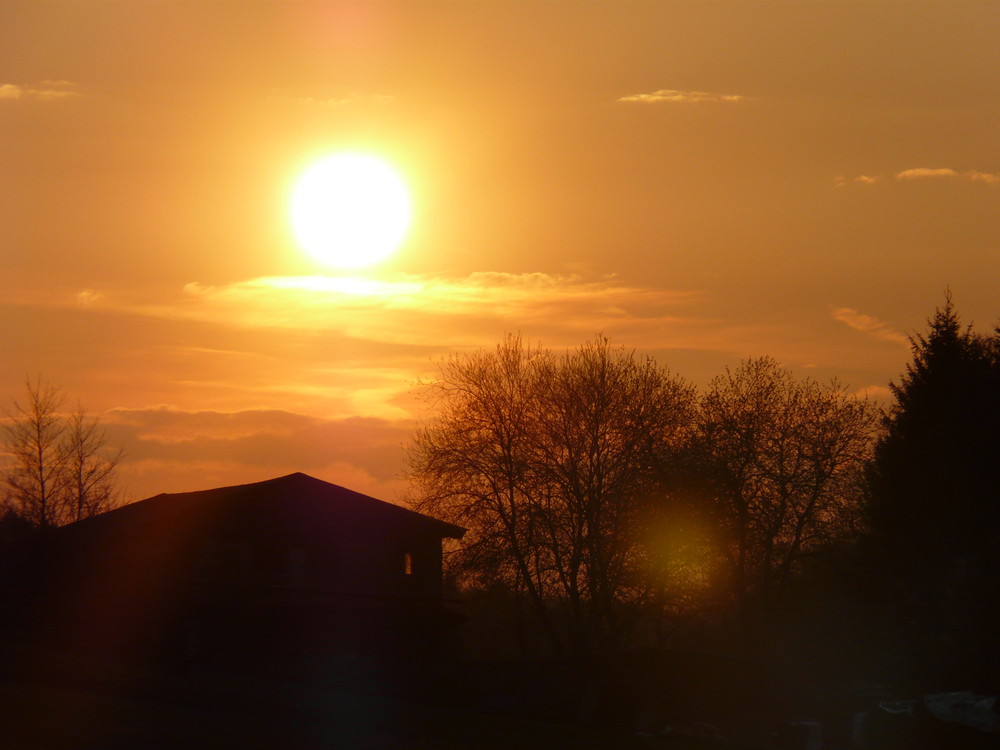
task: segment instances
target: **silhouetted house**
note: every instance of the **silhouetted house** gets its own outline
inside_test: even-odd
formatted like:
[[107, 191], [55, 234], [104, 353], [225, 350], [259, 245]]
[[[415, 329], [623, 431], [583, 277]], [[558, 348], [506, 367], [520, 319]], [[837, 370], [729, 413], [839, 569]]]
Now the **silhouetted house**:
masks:
[[153, 647], [195, 658], [288, 659], [327, 656], [435, 654], [446, 650], [459, 620], [442, 597], [442, 539], [462, 537], [464, 529], [300, 473], [256, 483], [194, 492], [158, 495], [61, 529], [56, 543], [60, 583], [47, 617], [60, 631], [91, 648]]

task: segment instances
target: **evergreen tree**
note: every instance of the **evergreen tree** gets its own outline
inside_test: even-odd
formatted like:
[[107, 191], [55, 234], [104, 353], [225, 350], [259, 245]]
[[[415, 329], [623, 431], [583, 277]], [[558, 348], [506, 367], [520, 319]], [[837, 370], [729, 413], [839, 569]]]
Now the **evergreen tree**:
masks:
[[899, 382], [891, 385], [896, 402], [884, 417], [884, 430], [868, 473], [870, 536], [883, 604], [894, 614], [897, 663], [912, 677], [982, 685], [991, 690], [1000, 688], [1000, 650], [994, 638], [1000, 611], [995, 592], [1000, 583], [1000, 489], [996, 480], [1000, 450], [1000, 330], [986, 337], [963, 325], [949, 297], [929, 322], [929, 332], [911, 338], [912, 360]]
[[1000, 498], [997, 481], [997, 461], [1000, 456], [1000, 334], [984, 337], [962, 324], [949, 297], [929, 322], [929, 333], [911, 338], [912, 360], [899, 382], [891, 384], [896, 403], [883, 418], [885, 431], [876, 448], [875, 459], [869, 473], [871, 492], [870, 519], [874, 533], [893, 557], [906, 556], [932, 564], [981, 553], [996, 540], [1000, 524]]

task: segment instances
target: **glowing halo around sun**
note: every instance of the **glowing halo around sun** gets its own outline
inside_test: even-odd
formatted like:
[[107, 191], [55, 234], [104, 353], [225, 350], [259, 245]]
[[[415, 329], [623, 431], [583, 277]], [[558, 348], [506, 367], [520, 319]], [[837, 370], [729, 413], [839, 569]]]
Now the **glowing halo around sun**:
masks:
[[304, 249], [316, 259], [330, 266], [347, 269], [368, 266], [384, 259], [395, 251], [405, 235], [410, 223], [411, 205], [407, 188], [395, 171], [379, 159], [362, 154], [346, 153], [323, 158], [308, 168], [297, 181], [291, 197], [291, 222], [296, 237]]

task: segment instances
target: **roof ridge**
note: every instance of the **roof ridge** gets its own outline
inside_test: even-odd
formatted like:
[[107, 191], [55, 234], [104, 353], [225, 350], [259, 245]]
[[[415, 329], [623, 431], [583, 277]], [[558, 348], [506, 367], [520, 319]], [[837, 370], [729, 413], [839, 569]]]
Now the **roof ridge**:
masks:
[[[341, 512], [357, 512], [357, 509], [368, 508], [369, 513], [382, 514], [387, 519], [394, 517], [397, 523], [433, 524], [443, 536], [460, 538], [466, 529], [407, 507], [391, 502], [300, 472], [293, 473], [260, 481], [191, 491], [158, 494], [104, 513], [78, 523], [90, 525], [94, 522], [127, 523], [130, 517], [133, 523], [143, 523], [159, 517], [174, 516], [188, 512], [202, 512], [232, 502], [258, 502], [262, 500], [293, 501], [300, 495], [305, 499], [324, 501], [341, 508]], [[302, 488], [297, 494], [296, 487]], [[269, 489], [274, 495], [269, 497]]]

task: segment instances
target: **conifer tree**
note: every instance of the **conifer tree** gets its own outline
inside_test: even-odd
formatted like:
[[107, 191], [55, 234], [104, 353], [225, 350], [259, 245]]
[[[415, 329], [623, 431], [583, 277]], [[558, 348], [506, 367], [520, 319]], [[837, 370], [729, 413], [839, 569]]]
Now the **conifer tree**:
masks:
[[892, 557], [907, 556], [926, 564], [978, 555], [995, 542], [1000, 528], [1000, 495], [997, 472], [1000, 455], [1000, 334], [981, 336], [962, 324], [949, 296], [944, 306], [929, 321], [929, 333], [911, 338], [912, 358], [899, 382], [890, 385], [896, 402], [883, 418], [884, 433], [878, 444], [869, 476], [871, 491], [870, 519], [874, 533]]

